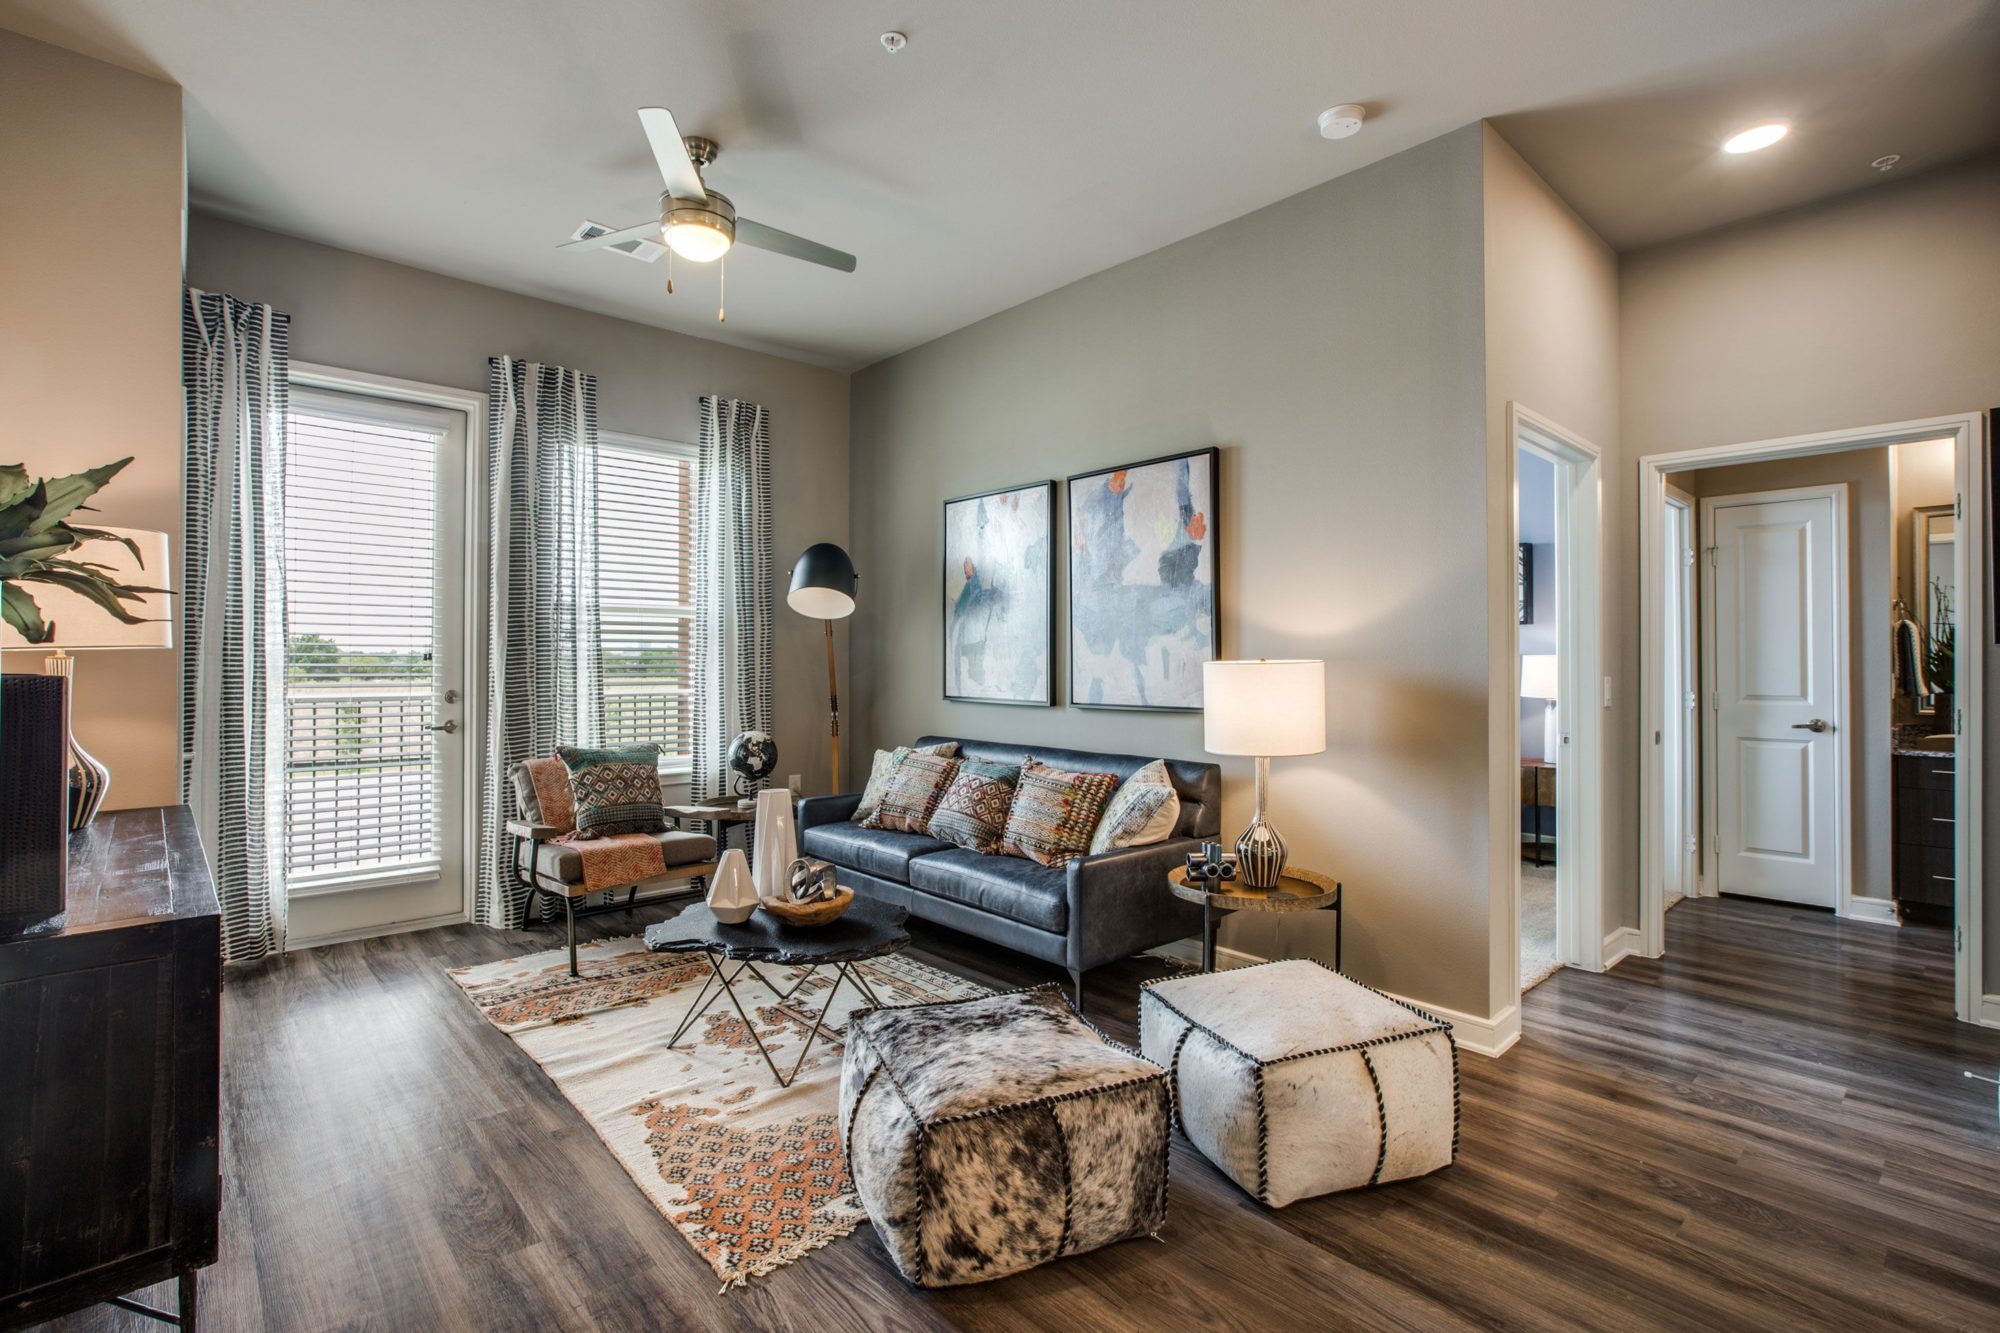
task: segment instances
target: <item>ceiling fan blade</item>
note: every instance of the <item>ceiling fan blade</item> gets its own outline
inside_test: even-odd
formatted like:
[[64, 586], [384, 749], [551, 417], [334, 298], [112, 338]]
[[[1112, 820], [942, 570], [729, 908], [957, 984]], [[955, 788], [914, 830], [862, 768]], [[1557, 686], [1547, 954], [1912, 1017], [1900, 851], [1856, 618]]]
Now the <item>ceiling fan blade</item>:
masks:
[[789, 233], [739, 216], [735, 225], [735, 238], [738, 243], [784, 255], [845, 272], [855, 272], [857, 260], [852, 255]]
[[707, 194], [696, 166], [687, 152], [683, 137], [670, 111], [660, 107], [643, 107], [638, 112], [668, 193], [677, 198], [706, 201]]
[[559, 249], [589, 250], [607, 247], [636, 240], [660, 241], [660, 222], [656, 219], [613, 231], [608, 231], [562, 244]]

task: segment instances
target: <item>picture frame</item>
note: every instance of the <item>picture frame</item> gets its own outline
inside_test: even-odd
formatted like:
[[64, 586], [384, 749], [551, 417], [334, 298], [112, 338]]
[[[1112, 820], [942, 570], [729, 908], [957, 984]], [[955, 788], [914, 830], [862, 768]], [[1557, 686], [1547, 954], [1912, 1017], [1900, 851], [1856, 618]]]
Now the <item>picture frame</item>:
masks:
[[947, 701], [1041, 707], [1055, 706], [1056, 480], [1050, 479], [952, 498], [943, 501], [941, 579], [941, 695]]
[[1522, 625], [1534, 624], [1534, 561], [1532, 544], [1524, 542], [1518, 544], [1517, 555], [1516, 582], [1518, 623]]
[[1070, 703], [1074, 707], [1167, 712], [1202, 712], [1202, 666], [1219, 655], [1220, 450], [1214, 446], [1076, 473], [1067, 479], [1069, 631], [1065, 646], [1070, 675]]

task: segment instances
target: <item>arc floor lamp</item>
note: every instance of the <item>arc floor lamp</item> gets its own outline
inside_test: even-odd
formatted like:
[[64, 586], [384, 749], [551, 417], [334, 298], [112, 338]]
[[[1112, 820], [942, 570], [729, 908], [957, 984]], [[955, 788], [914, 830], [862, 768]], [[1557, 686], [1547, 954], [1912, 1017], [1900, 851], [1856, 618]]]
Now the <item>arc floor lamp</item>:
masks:
[[850, 616], [855, 609], [856, 574], [849, 554], [837, 544], [822, 541], [807, 548], [793, 569], [787, 605], [802, 615], [823, 620], [824, 626], [830, 708], [830, 723], [832, 792], [841, 792], [839, 716], [833, 621]]

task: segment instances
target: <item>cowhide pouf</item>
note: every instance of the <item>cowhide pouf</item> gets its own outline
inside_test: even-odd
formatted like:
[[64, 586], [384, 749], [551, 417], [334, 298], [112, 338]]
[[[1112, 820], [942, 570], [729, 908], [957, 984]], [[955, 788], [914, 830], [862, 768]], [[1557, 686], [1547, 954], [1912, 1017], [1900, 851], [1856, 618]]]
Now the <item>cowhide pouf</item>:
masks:
[[1309, 961], [1285, 960], [1245, 968], [1155, 981], [1142, 990], [1140, 1012], [1141, 1051], [1171, 1071], [1179, 1127], [1195, 1147], [1246, 1191], [1268, 1205], [1425, 1174], [1454, 1161], [1458, 1136], [1458, 1065], [1448, 1023]]
[[1170, 1111], [1165, 1071], [1099, 1037], [1052, 987], [929, 1005], [870, 1011], [850, 1021], [842, 1070], [841, 1121], [853, 1186], [892, 1260], [907, 1279], [922, 1287], [941, 1287], [989, 1280], [1159, 1229], [1165, 1218]]

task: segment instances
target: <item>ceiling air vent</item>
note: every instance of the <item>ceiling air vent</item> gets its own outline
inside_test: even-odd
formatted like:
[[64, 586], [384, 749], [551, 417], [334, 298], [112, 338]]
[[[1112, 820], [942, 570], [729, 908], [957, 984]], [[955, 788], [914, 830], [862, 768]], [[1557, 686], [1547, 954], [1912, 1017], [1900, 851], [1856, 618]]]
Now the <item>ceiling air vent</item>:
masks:
[[[631, 241], [618, 243], [605, 247], [611, 251], [649, 263], [658, 259], [665, 251], [664, 245], [653, 240], [636, 239]], [[572, 240], [584, 240], [611, 232], [612, 228], [590, 221], [586, 221], [573, 233]]]

